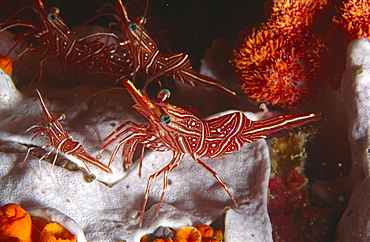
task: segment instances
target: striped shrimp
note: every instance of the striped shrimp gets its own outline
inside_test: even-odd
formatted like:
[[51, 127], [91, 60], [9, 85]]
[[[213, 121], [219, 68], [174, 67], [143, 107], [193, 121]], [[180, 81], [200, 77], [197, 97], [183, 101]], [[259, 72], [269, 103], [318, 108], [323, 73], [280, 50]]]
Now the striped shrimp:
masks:
[[[39, 147], [32, 147], [28, 149], [24, 158], [21, 166], [23, 167], [30, 153], [34, 150], [40, 149], [51, 148], [50, 150], [39, 159], [39, 164], [41, 168], [41, 161], [47, 158], [55, 151], [55, 155], [52, 163], [54, 165], [60, 152], [73, 157], [83, 162], [89, 173], [90, 171], [89, 165], [94, 166], [107, 173], [112, 173], [112, 170], [107, 166], [88, 154], [83, 147], [79, 142], [73, 140], [71, 136], [69, 136], [60, 122], [67, 117], [63, 114], [56, 117], [50, 112], [46, 105], [40, 92], [36, 90], [43, 113], [43, 115], [38, 115], [42, 121], [35, 125], [34, 125], [27, 129], [27, 131], [34, 130], [32, 139], [33, 139], [40, 135], [46, 138], [49, 142], [49, 144]], [[14, 123], [1, 128], [4, 129], [9, 126], [14, 124]], [[36, 117], [37, 116], [32, 116], [28, 118]]]
[[[152, 180], [162, 174], [164, 175], [164, 183], [158, 207], [157, 213], [158, 215], [168, 182], [167, 173], [179, 166], [185, 154], [190, 155], [193, 160], [211, 173], [224, 189], [236, 206], [238, 206], [237, 202], [228, 189], [226, 185], [215, 171], [199, 158], [218, 158], [240, 150], [244, 143], [251, 143], [259, 139], [265, 138], [270, 134], [285, 129], [290, 129], [295, 128], [316, 120], [320, 119], [321, 115], [317, 113], [310, 113], [286, 115], [282, 115], [263, 120], [255, 121], [250, 120], [243, 112], [235, 112], [209, 119], [201, 119], [195, 116], [191, 113], [177, 106], [164, 102], [169, 96], [169, 91], [166, 89], [158, 94], [158, 101], [153, 100], [147, 95], [142, 93], [135, 87], [131, 81], [125, 79], [124, 84], [136, 103], [133, 107], [146, 118], [151, 123], [145, 126], [137, 124], [131, 121], [127, 121], [121, 125], [106, 138], [107, 143], [102, 147], [101, 151], [120, 137], [124, 137], [118, 143], [109, 161], [108, 166], [112, 163], [114, 158], [122, 146], [122, 156], [127, 165], [131, 165], [134, 152], [139, 142], [144, 146], [160, 152], [167, 151], [172, 151], [173, 155], [172, 160], [163, 168], [149, 176], [147, 182], [140, 220], [140, 226], [142, 225], [145, 209], [148, 199]], [[143, 151], [140, 158], [139, 175], [142, 165]]]

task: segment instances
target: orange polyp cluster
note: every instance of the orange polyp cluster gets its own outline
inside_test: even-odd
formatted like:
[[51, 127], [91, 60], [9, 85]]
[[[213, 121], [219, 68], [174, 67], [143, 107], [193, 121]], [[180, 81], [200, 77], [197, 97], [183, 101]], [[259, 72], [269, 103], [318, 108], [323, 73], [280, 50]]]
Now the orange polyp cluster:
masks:
[[30, 216], [23, 208], [16, 204], [7, 204], [0, 207], [0, 241], [6, 241], [11, 238], [17, 238], [21, 241], [28, 242], [32, 242], [32, 221]]
[[10, 204], [6, 204], [0, 207], [0, 241], [5, 241], [9, 242], [11, 241], [34, 242], [75, 242], [77, 241], [76, 237], [63, 227], [55, 222], [51, 222], [39, 217], [31, 217], [20, 205], [11, 203]]
[[313, 35], [308, 32], [313, 20], [315, 13], [327, 4], [327, 0], [312, 1], [306, 0], [293, 1], [291, 0], [284, 0], [282, 1], [274, 1], [271, 15], [268, 21], [260, 27], [253, 30], [252, 34], [244, 39], [241, 48], [235, 52], [235, 57], [234, 64], [237, 71], [241, 74], [242, 86], [243, 91], [253, 100], [257, 102], [262, 102], [283, 107], [293, 107], [297, 105], [302, 95], [306, 94], [310, 87], [320, 66], [319, 60], [319, 56], [324, 47]]
[[219, 242], [224, 241], [224, 230], [215, 230], [208, 225], [202, 224], [196, 227], [186, 226], [181, 228], [173, 235], [174, 230], [168, 227], [164, 227], [160, 226], [154, 233], [145, 235], [141, 237], [140, 242], [172, 242], [170, 241], [177, 242]]
[[3, 56], [0, 52], [0, 67], [6, 74], [11, 75], [12, 75], [13, 68], [12, 64], [12, 60], [7, 56]]
[[340, 17], [333, 18], [333, 22], [341, 27], [350, 35], [352, 39], [365, 38], [370, 39], [370, 26], [369, 22], [370, 14], [370, 2], [367, 0], [349, 0], [341, 9], [342, 12]]

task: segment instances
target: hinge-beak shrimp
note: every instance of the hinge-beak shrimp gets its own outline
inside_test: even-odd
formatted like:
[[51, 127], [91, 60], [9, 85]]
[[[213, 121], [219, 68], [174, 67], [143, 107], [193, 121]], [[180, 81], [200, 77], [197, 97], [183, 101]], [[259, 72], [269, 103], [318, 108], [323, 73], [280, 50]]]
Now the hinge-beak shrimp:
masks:
[[[40, 147], [33, 147], [28, 149], [22, 163], [22, 167], [23, 167], [31, 151], [36, 149], [40, 149], [51, 148], [51, 150], [44, 155], [39, 159], [39, 163], [41, 167], [41, 161], [48, 157], [55, 151], [56, 153], [53, 160], [54, 165], [59, 153], [60, 152], [73, 157], [81, 161], [85, 164], [86, 169], [90, 172], [88, 164], [92, 165], [108, 173], [112, 173], [111, 169], [107, 166], [95, 158], [91, 156], [86, 152], [81, 144], [73, 140], [71, 136], [69, 136], [63, 127], [60, 121], [66, 119], [64, 114], [54, 117], [51, 112], [47, 108], [42, 96], [38, 90], [36, 90], [43, 111], [43, 115], [38, 116], [43, 120], [41, 122], [29, 128], [27, 131], [34, 129], [32, 139], [40, 135], [46, 138], [50, 143], [47, 145]], [[6, 128], [7, 126], [3, 128], [2, 129]]]
[[[251, 143], [259, 139], [265, 138], [272, 133], [284, 129], [292, 129], [316, 120], [320, 119], [320, 114], [316, 113], [310, 113], [287, 115], [282, 115], [267, 119], [258, 121], [251, 121], [243, 112], [234, 112], [215, 118], [203, 120], [195, 116], [191, 113], [179, 107], [164, 101], [169, 97], [169, 90], [161, 91], [158, 95], [158, 100], [154, 101], [146, 95], [137, 90], [130, 80], [125, 80], [124, 84], [136, 103], [133, 107], [150, 121], [150, 125], [145, 126], [129, 121], [124, 123], [120, 126], [105, 139], [107, 142], [101, 151], [120, 137], [125, 137], [119, 141], [110, 159], [108, 166], [111, 164], [119, 149], [123, 146], [122, 156], [128, 166], [132, 163], [133, 154], [138, 144], [142, 143], [143, 147], [147, 147], [157, 151], [173, 151], [173, 159], [164, 167], [155, 173], [150, 175], [147, 182], [140, 220], [140, 226], [142, 225], [145, 209], [148, 199], [152, 180], [163, 173], [165, 179], [158, 207], [157, 215], [168, 183], [167, 174], [180, 164], [185, 154], [190, 155], [194, 161], [198, 163], [211, 173], [224, 189], [230, 197], [234, 204], [237, 206], [237, 202], [229, 191], [226, 185], [215, 171], [198, 158], [215, 158], [224, 156], [239, 150], [246, 143]], [[141, 152], [139, 174], [143, 157], [143, 152]]]
[[134, 70], [131, 74], [121, 77], [121, 81], [136, 74], [140, 69], [144, 69], [145, 73], [152, 76], [147, 81], [143, 89], [145, 91], [150, 82], [160, 76], [169, 76], [178, 81], [194, 86], [203, 86], [216, 88], [230, 95], [237, 97], [236, 93], [231, 90], [213, 78], [203, 75], [193, 70], [187, 54], [182, 53], [168, 54], [164, 54], [160, 52], [157, 46], [144, 27], [146, 21], [145, 17], [139, 17], [133, 22], [129, 19], [128, 14], [121, 0], [116, 0], [116, 3], [120, 17], [121, 18], [117, 18], [126, 39], [122, 44], [129, 54], [132, 61], [131, 66]]
[[55, 7], [47, 9], [42, 0], [34, 0], [34, 6], [27, 7], [37, 14], [41, 27], [36, 24], [22, 20], [12, 20], [19, 12], [15, 13], [0, 25], [0, 31], [11, 29], [17, 27], [25, 27], [27, 30], [20, 33], [14, 37], [18, 40], [9, 52], [13, 50], [20, 42], [19, 40], [27, 40], [33, 43], [26, 47], [15, 59], [20, 59], [28, 52], [36, 52], [41, 54], [41, 57], [38, 86], [42, 85], [44, 69], [47, 63], [57, 60], [61, 60], [62, 69], [64, 74], [64, 68], [63, 64], [70, 64], [80, 71], [91, 92], [91, 88], [83, 69], [86, 68], [92, 68], [101, 69], [106, 72], [119, 71], [128, 67], [128, 65], [123, 48], [119, 48], [120, 50], [118, 54], [117, 47], [113, 44], [106, 44], [98, 40], [108, 36], [117, 39], [116, 35], [109, 33], [98, 33], [80, 38], [76, 38], [76, 33], [82, 30], [72, 31], [60, 16], [60, 10]]

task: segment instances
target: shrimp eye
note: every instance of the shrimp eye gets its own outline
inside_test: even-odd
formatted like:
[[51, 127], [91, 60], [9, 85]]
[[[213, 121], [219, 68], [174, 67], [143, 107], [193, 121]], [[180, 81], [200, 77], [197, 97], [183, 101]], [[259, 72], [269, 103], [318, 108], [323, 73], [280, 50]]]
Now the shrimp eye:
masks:
[[62, 113], [64, 114], [61, 114], [58, 118], [58, 120], [65, 120], [66, 118], [66, 114]]
[[49, 13], [48, 15], [48, 19], [51, 21], [55, 21], [57, 18], [57, 14], [55, 13]]
[[165, 125], [167, 125], [171, 122], [171, 118], [167, 113], [163, 113], [160, 117], [160, 122]]
[[49, 129], [52, 127], [52, 124], [50, 123], [46, 123], [45, 126], [48, 130]]
[[133, 23], [130, 23], [129, 26], [128, 26], [131, 31], [136, 31], [137, 27], [137, 24]]
[[50, 10], [50, 12], [58, 15], [59, 13], [60, 15], [60, 9], [56, 7], [52, 7]]
[[85, 180], [88, 184], [89, 183], [93, 182], [96, 178], [97, 177], [93, 174], [89, 174], [86, 178], [85, 176]]
[[162, 102], [169, 98], [171, 94], [169, 90], [167, 89], [163, 89], [159, 91], [157, 95], [157, 99], [158, 101], [162, 101]]
[[139, 16], [138, 18], [137, 16], [136, 22], [137, 24], [141, 24], [142, 25], [146, 23], [146, 18], [143, 16]]

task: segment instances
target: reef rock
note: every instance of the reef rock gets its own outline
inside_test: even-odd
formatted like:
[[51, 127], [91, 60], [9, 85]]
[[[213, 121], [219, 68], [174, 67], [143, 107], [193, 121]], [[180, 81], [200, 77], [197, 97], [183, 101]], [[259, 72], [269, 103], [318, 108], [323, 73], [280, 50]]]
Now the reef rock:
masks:
[[337, 227], [337, 241], [370, 241], [370, 179], [370, 121], [369, 119], [370, 115], [370, 44], [368, 40], [364, 39], [359, 39], [351, 42], [347, 51], [347, 60], [346, 69], [342, 79], [342, 87], [341, 85], [342, 98], [347, 114], [349, 139], [351, 147], [351, 170], [348, 178], [354, 188], [348, 205]]
[[[271, 228], [267, 211], [268, 182], [270, 169], [269, 152], [265, 139], [251, 144], [245, 144], [242, 149], [227, 156], [215, 159], [201, 159], [218, 173], [220, 177], [227, 185], [239, 204], [239, 208], [235, 208], [230, 198], [214, 177], [205, 169], [186, 156], [179, 166], [168, 174], [169, 183], [158, 218], [155, 214], [163, 185], [163, 176], [153, 179], [142, 229], [139, 229], [139, 220], [148, 176], [165, 166], [171, 160], [172, 152], [156, 152], [148, 150], [144, 155], [141, 177], [138, 177], [138, 163], [124, 171], [119, 154], [113, 163], [113, 175], [107, 175], [89, 166], [98, 179], [89, 183], [85, 181], [88, 174], [85, 170], [71, 171], [44, 161], [39, 165], [38, 157], [31, 154], [22, 169], [21, 165], [26, 151], [25, 145], [43, 146], [47, 144], [47, 140], [41, 136], [31, 140], [32, 132], [24, 132], [31, 126], [39, 122], [38, 117], [29, 118], [10, 126], [7, 125], [32, 115], [38, 115], [42, 112], [35, 93], [26, 94], [18, 92], [8, 75], [0, 71], [0, 102], [2, 103], [0, 111], [0, 157], [1, 161], [0, 178], [0, 205], [8, 203], [17, 203], [37, 214], [44, 214], [54, 220], [71, 218], [81, 226], [89, 242], [119, 241], [123, 240], [137, 242], [142, 235], [153, 232], [159, 225], [177, 228], [190, 225], [196, 226], [202, 223], [210, 223], [225, 215], [225, 241], [272, 241]], [[101, 141], [122, 122], [129, 120], [142, 124], [147, 124], [146, 120], [132, 108], [133, 102], [125, 90], [116, 90], [103, 110], [105, 98], [99, 95], [93, 97], [68, 110], [72, 106], [86, 97], [80, 94], [86, 93], [87, 87], [79, 87], [71, 89], [45, 89], [45, 102], [55, 116], [66, 112], [67, 119], [61, 122], [73, 139], [81, 143], [92, 156], [99, 156], [98, 151], [105, 142]], [[98, 157], [102, 163], [106, 164], [114, 147], [114, 143]], [[67, 216], [51, 216], [56, 210]], [[30, 209], [41, 205], [45, 210]]]

